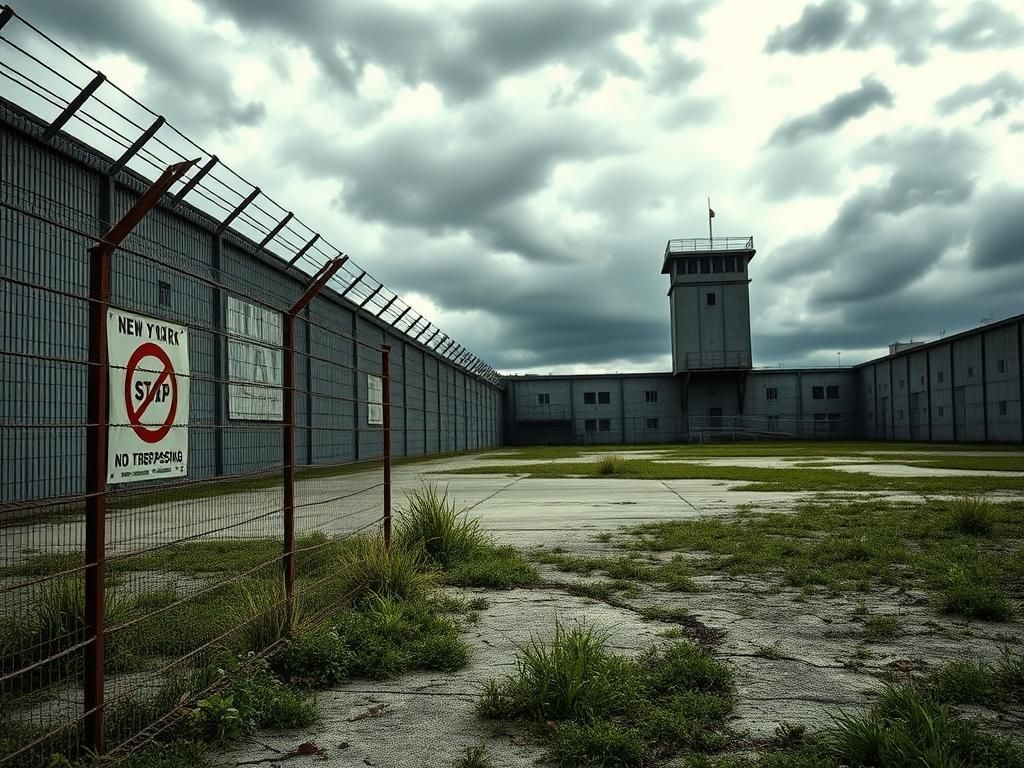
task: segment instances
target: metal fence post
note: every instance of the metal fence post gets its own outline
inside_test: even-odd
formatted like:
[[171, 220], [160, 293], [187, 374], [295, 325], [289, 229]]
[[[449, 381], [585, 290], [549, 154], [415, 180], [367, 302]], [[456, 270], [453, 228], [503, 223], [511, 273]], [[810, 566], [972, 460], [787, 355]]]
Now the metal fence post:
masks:
[[[294, 607], [295, 573], [295, 403], [294, 397], [295, 383], [295, 371], [294, 358], [295, 352], [294, 331], [296, 318], [310, 303], [315, 296], [347, 261], [348, 257], [344, 256], [327, 261], [308, 283], [304, 292], [283, 316], [283, 431], [283, 549], [282, 560], [286, 605], [291, 616]], [[307, 322], [307, 334], [311, 333], [311, 326]], [[306, 381], [306, 388], [310, 390], [310, 382]]]
[[390, 385], [390, 369], [389, 364], [391, 347], [385, 343], [381, 349], [382, 380], [383, 438], [383, 488], [384, 498], [383, 521], [383, 534], [386, 547], [390, 547], [392, 528], [391, 508], [392, 504], [391, 453], [391, 408]]
[[85, 664], [83, 684], [86, 738], [96, 755], [104, 752], [104, 695], [105, 531], [106, 476], [107, 472], [108, 376], [106, 317], [110, 293], [110, 267], [113, 248], [105, 244], [90, 248], [89, 372], [88, 379], [85, 538], [85, 616], [87, 639], [92, 641], [85, 647]]
[[89, 365], [87, 402], [86, 500], [85, 519], [85, 615], [87, 642], [84, 651], [83, 699], [86, 740], [97, 756], [104, 752], [104, 660], [105, 568], [107, 449], [109, 411], [107, 330], [107, 314], [110, 298], [112, 253], [169, 188], [194, 164], [194, 159], [169, 166], [152, 185], [90, 251]]
[[295, 419], [294, 396], [294, 333], [295, 315], [291, 312], [284, 314], [283, 323], [283, 442], [283, 571], [286, 604], [290, 613], [293, 606], [295, 575], [295, 525], [294, 516], [295, 494], [295, 446], [294, 425]]

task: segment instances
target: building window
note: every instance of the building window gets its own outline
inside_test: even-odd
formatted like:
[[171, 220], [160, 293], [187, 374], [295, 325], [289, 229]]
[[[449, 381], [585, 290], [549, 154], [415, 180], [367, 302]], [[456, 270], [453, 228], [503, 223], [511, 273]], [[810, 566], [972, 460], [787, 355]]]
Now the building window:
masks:
[[538, 405], [550, 405], [550, 397], [549, 393], [538, 393], [537, 398], [538, 396]]
[[170, 307], [171, 303], [171, 286], [168, 282], [160, 281], [158, 283], [158, 301], [160, 306]]
[[658, 418], [646, 418], [647, 429], [652, 430], [658, 429], [659, 425], [659, 421]]
[[584, 392], [584, 404], [592, 405], [596, 403], [596, 392]]
[[967, 369], [967, 377], [969, 378], [973, 378], [974, 372], [973, 366], [972, 368], [970, 365]]
[[840, 414], [836, 413], [828, 413], [829, 431], [835, 431], [838, 427], [840, 420]]
[[778, 431], [778, 415], [769, 415], [767, 418], [767, 429], [770, 431]]
[[1008, 410], [1007, 401], [999, 401], [999, 416], [1007, 416]]
[[943, 417], [945, 411], [944, 406], [938, 406], [937, 409], [937, 413], [938, 417]]
[[838, 385], [830, 385], [826, 387], [826, 395], [827, 399], [839, 399], [839, 389]]
[[595, 432], [597, 429], [597, 421], [593, 419], [585, 420], [585, 432]]
[[688, 259], [687, 262], [687, 270], [689, 274], [697, 274], [699, 270], [699, 265], [697, 259]]
[[825, 396], [824, 391], [824, 387], [820, 386], [812, 386], [812, 399], [818, 400], [820, 399], [824, 399]]
[[597, 392], [597, 398], [598, 404], [610, 404], [610, 392]]
[[717, 302], [717, 298], [715, 293], [709, 292], [706, 296], [706, 302], [708, 306], [715, 306]]
[[726, 259], [726, 271], [731, 273], [736, 271], [736, 259], [732, 256], [728, 256]]
[[725, 271], [724, 257], [715, 257], [713, 263], [714, 273], [721, 273]]
[[650, 403], [654, 403], [658, 402], [658, 394], [657, 390], [649, 390], [645, 392], [645, 402]]
[[599, 427], [599, 431], [604, 432], [608, 432], [611, 430], [610, 425], [610, 419], [600, 419], [598, 423]]
[[939, 384], [943, 383], [944, 379], [944, 372], [940, 371], [938, 372], [937, 373], [937, 381]]
[[997, 362], [998, 373], [1005, 373], [1006, 369], [1006, 363], [1005, 359], [999, 359]]
[[710, 261], [711, 261], [710, 257], [700, 257], [701, 274], [709, 274], [711, 271]]
[[778, 387], [766, 387], [766, 400], [778, 400]]
[[814, 421], [817, 422], [821, 422], [825, 421], [826, 417], [826, 414], [822, 413], [815, 413], [814, 416]]

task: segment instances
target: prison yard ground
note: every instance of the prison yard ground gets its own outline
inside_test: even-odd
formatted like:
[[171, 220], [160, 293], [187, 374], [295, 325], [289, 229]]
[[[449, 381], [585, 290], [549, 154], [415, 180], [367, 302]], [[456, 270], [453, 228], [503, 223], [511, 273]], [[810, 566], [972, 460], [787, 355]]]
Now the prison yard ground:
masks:
[[[305, 534], [298, 548], [321, 553], [299, 579], [330, 577], [332, 588], [357, 593], [343, 608], [189, 710], [179, 740], [142, 748], [139, 765], [291, 765], [464, 766], [831, 765], [1024, 765], [1024, 545], [1024, 448], [803, 442], [615, 449], [559, 448], [508, 449], [401, 465], [394, 470], [397, 492], [446, 494], [478, 521], [434, 547], [427, 522], [416, 530], [431, 573], [421, 579], [422, 562], [386, 566], [393, 581], [353, 576], [352, 557], [373, 561], [376, 537], [335, 540], [358, 527], [359, 519]], [[221, 570], [236, 571], [277, 553], [271, 539], [237, 538], [180, 545], [162, 561], [134, 564], [184, 582]], [[64, 568], [26, 548], [22, 559], [3, 573], [5, 581]], [[317, 493], [333, 494], [364, 481], [352, 472], [317, 480]], [[243, 611], [248, 591], [209, 601], [207, 614]], [[123, 510], [162, 529], [167, 506]], [[207, 497], [211, 511], [238, 492]], [[122, 689], [133, 673], [128, 663], [113, 687]], [[47, 689], [39, 690], [28, 706], [44, 708]], [[171, 601], [171, 595], [130, 595], [121, 598]], [[488, 543], [483, 555], [468, 555], [480, 537]], [[18, 722], [18, 712], [7, 706], [4, 723]]]

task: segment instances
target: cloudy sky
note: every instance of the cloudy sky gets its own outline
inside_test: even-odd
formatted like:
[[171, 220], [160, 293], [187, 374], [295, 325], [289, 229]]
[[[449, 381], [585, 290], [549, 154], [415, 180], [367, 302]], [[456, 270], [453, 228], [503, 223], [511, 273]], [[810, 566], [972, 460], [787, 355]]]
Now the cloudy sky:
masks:
[[844, 364], [873, 357], [893, 340], [930, 338], [1024, 311], [1024, 5], [1018, 0], [513, 0], [443, 2], [364, 0], [20, 0], [17, 9], [257, 184], [484, 359], [505, 372], [666, 370], [669, 366], [668, 286], [659, 269], [666, 239], [707, 235], [706, 196], [717, 212], [716, 235], [753, 235], [758, 252], [750, 268], [754, 356], [756, 365], [834, 364], [839, 350]]

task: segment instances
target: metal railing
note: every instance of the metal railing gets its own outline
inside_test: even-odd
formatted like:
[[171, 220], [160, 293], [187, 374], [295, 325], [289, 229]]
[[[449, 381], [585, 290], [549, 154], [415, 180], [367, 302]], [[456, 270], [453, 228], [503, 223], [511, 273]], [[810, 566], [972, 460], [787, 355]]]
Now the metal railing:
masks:
[[692, 352], [686, 354], [686, 366], [687, 370], [710, 369], [724, 369], [751, 368], [751, 358], [748, 352]]
[[744, 237], [687, 238], [679, 239], [668, 240], [665, 250], [665, 256], [686, 253], [696, 253], [716, 251], [746, 251], [753, 250], [753, 237]]

